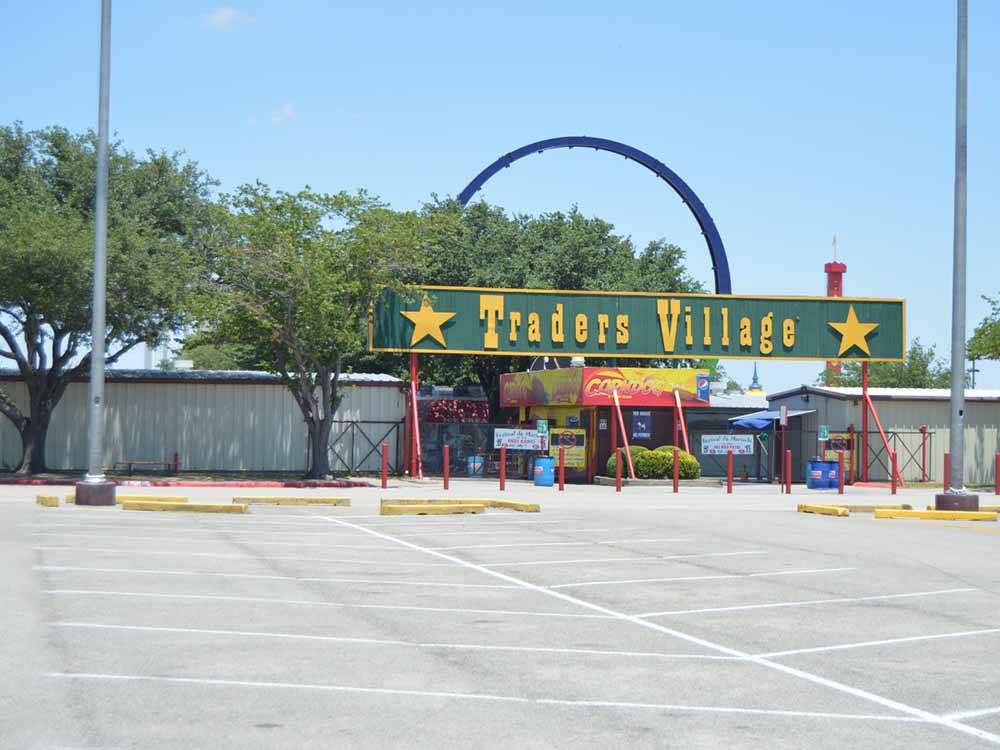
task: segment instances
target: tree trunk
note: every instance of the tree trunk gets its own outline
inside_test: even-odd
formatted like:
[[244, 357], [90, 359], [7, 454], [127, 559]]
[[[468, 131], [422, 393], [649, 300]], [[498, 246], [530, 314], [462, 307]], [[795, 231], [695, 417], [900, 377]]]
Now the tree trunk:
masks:
[[41, 411], [31, 418], [25, 421], [23, 429], [19, 430], [22, 444], [22, 456], [20, 464], [14, 472], [21, 475], [27, 475], [45, 472], [47, 470], [45, 453], [47, 432], [49, 427], [50, 415], [47, 411]]
[[307, 470], [306, 479], [319, 479], [328, 478], [331, 474], [329, 455], [329, 437], [332, 427], [332, 416], [327, 416], [319, 420], [311, 420], [307, 422], [311, 449], [310, 454], [310, 465]]

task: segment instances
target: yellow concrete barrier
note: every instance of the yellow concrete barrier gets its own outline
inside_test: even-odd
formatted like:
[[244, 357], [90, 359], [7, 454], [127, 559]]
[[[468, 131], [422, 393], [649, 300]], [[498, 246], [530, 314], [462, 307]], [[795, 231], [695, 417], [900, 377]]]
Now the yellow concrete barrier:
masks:
[[435, 497], [429, 498], [405, 497], [403, 498], [382, 498], [382, 504], [407, 505], [441, 505], [470, 503], [483, 505], [488, 508], [500, 508], [525, 512], [540, 512], [540, 505], [536, 503], [530, 503], [513, 500], [489, 498], [459, 498]]
[[380, 515], [436, 515], [459, 514], [479, 514], [485, 512], [485, 506], [480, 503], [460, 503], [444, 504], [429, 503], [425, 504], [382, 504], [380, 508]]
[[[979, 508], [979, 512], [1000, 513], [1000, 505], [984, 505], [980, 504]], [[931, 511], [936, 510], [935, 506], [931, 505], [926, 506], [926, 510]]]
[[852, 512], [869, 513], [878, 510], [913, 510], [912, 505], [908, 504], [852, 504], [836, 503], [834, 506], [844, 508]]
[[[187, 496], [151, 495], [122, 494], [116, 493], [115, 499], [116, 505], [126, 501], [152, 501], [178, 503], [184, 503], [188, 502]], [[66, 503], [71, 504], [75, 504], [75, 493], [69, 493], [64, 498]]]
[[349, 507], [351, 503], [348, 497], [296, 496], [233, 496], [232, 503], [284, 505], [327, 505]]
[[797, 505], [797, 511], [801, 513], [808, 513], [826, 515], [838, 517], [849, 517], [850, 511], [846, 508], [838, 506], [828, 505], [804, 504]]
[[912, 518], [930, 520], [963, 520], [986, 521], [997, 521], [998, 512], [979, 511], [923, 510], [875, 510], [875, 519]]
[[248, 512], [248, 506], [244, 504], [223, 504], [203, 503], [169, 502], [145, 500], [127, 500], [121, 503], [122, 510], [151, 511], [171, 511], [205, 513], [221, 513], [236, 514]]
[[36, 495], [36, 504], [43, 507], [58, 507], [60, 503], [59, 498], [56, 496]]

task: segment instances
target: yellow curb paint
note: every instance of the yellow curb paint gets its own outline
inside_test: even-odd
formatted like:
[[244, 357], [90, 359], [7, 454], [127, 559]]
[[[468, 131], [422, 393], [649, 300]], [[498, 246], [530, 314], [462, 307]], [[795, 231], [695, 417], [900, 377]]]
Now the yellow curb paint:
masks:
[[998, 516], [997, 512], [975, 511], [923, 510], [875, 510], [876, 519], [911, 518], [933, 520], [963, 520], [996, 521]]
[[508, 500], [492, 500], [488, 502], [488, 507], [495, 508], [500, 508], [524, 512], [540, 512], [540, 505], [536, 503], [531, 503]]
[[348, 497], [296, 496], [233, 496], [232, 503], [286, 505], [325, 505], [349, 507], [351, 503]]
[[485, 512], [485, 506], [480, 503], [455, 503], [451, 504], [381, 504], [380, 515], [436, 515], [459, 514], [479, 514]]
[[219, 504], [175, 502], [127, 500], [121, 503], [122, 510], [153, 511], [175, 511], [184, 512], [240, 514], [248, 512], [248, 506], [244, 504]]
[[844, 508], [852, 512], [866, 513], [878, 510], [913, 510], [912, 505], [908, 504], [851, 504], [835, 503], [835, 507]]
[[540, 512], [540, 504], [502, 499], [480, 498], [449, 498], [437, 497], [427, 498], [405, 497], [403, 498], [382, 498], [382, 504], [407, 505], [443, 505], [468, 503], [481, 504], [488, 508], [499, 508], [527, 512]]
[[36, 504], [43, 507], [58, 507], [60, 503], [59, 497], [55, 496], [36, 495]]
[[797, 511], [801, 513], [808, 513], [826, 515], [838, 517], [847, 517], [851, 514], [847, 508], [836, 506], [828, 505], [798, 504]]

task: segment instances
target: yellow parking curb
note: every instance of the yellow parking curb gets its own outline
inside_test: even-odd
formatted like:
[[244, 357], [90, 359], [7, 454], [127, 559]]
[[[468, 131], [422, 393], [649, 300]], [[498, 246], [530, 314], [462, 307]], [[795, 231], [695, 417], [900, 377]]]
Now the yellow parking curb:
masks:
[[909, 504], [850, 504], [836, 503], [834, 507], [839, 507], [844, 508], [852, 512], [867, 513], [873, 512], [877, 510], [911, 510], [914, 508]]
[[830, 505], [798, 504], [797, 511], [801, 513], [808, 513], [826, 515], [840, 517], [849, 517], [850, 511], [844, 507]]
[[[139, 502], [144, 501], [170, 502], [173, 503], [187, 503], [189, 499], [185, 496], [155, 495], [116, 494], [115, 499], [116, 504], [133, 501]], [[69, 504], [75, 504], [75, 493], [70, 493], [65, 496], [65, 502]]]
[[997, 512], [977, 511], [954, 511], [946, 510], [942, 511], [932, 510], [875, 510], [875, 518], [889, 519], [896, 518], [911, 518], [933, 520], [963, 520], [996, 521], [998, 516]]
[[[1000, 505], [982, 505], [982, 503], [979, 507], [979, 512], [1000, 513]], [[925, 507], [927, 511], [932, 511], [936, 510], [935, 506], [929, 505]]]
[[468, 503], [434, 504], [429, 503], [425, 504], [382, 504], [380, 508], [380, 515], [436, 515], [459, 514], [479, 514], [485, 512], [485, 506], [481, 503]]
[[248, 506], [244, 504], [224, 504], [202, 503], [172, 502], [141, 500], [127, 500], [121, 503], [122, 510], [153, 511], [173, 511], [207, 513], [222, 513], [235, 514], [248, 512]]
[[43, 507], [58, 507], [60, 503], [59, 498], [56, 496], [36, 495], [36, 504]]
[[286, 505], [327, 505], [349, 507], [351, 503], [348, 497], [297, 496], [233, 496], [232, 503], [257, 504]]
[[525, 512], [540, 512], [540, 505], [536, 503], [531, 503], [505, 499], [485, 498], [457, 498], [435, 497], [428, 498], [408, 497], [401, 498], [382, 498], [382, 504], [409, 505], [441, 505], [470, 503], [483, 505], [488, 508], [500, 508]]

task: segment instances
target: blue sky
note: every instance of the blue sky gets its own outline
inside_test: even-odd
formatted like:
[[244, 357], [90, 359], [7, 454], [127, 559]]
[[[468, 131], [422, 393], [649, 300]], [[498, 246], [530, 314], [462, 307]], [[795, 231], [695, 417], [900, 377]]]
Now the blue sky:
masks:
[[[583, 134], [621, 140], [649, 152], [679, 173], [706, 203], [726, 244], [736, 293], [808, 294], [824, 292], [822, 267], [837, 233], [848, 295], [907, 297], [909, 331], [947, 356], [950, 324], [954, 112], [955, 10], [951, 0], [742, 1], [601, 3], [577, 2], [404, 3], [236, 2], [232, 5], [207, 2], [116, 3], [113, 16], [111, 122], [128, 148], [183, 149], [228, 189], [257, 178], [290, 191], [306, 184], [327, 191], [364, 187], [402, 209], [416, 207], [432, 193], [454, 195], [484, 166], [503, 153], [540, 138]], [[696, 225], [677, 197], [650, 173], [609, 153], [555, 151], [524, 160], [490, 180], [482, 196], [513, 211], [536, 213], [578, 207], [612, 222], [639, 245], [662, 236], [686, 248], [692, 273], [710, 283], [709, 257]], [[5, 2], [4, 92], [0, 121], [22, 120], [30, 128], [58, 123], [79, 131], [96, 125], [99, 2]], [[1000, 292], [997, 264], [1000, 103], [1000, 3], [970, 0], [969, 331], [987, 310], [979, 296]], [[817, 364], [762, 363], [760, 376], [769, 391], [815, 380]], [[978, 386], [1000, 388], [1000, 364], [981, 364]], [[746, 383], [752, 364], [734, 361], [726, 369]]]

